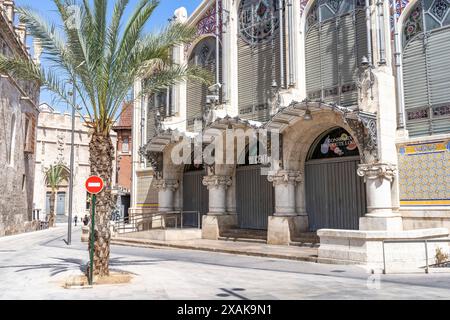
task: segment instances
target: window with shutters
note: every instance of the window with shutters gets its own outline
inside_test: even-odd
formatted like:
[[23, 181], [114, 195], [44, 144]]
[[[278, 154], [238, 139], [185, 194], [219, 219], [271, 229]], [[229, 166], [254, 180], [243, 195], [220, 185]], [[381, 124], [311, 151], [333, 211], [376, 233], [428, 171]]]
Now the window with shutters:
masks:
[[[286, 66], [286, 46], [287, 40], [286, 23], [281, 24], [280, 15], [285, 18], [285, 1], [281, 1], [281, 8], [279, 0], [241, 0], [239, 7], [239, 18], [238, 25], [239, 29], [238, 50], [238, 95], [239, 117], [246, 119], [260, 121], [267, 121], [270, 116], [274, 94], [281, 87], [281, 55]], [[280, 37], [280, 25], [283, 25], [284, 42], [284, 48], [281, 48]], [[286, 79], [286, 73], [283, 78]]]
[[353, 106], [358, 104], [358, 93], [354, 78], [355, 73], [363, 57], [367, 55], [367, 32], [364, 7], [364, 0], [318, 0], [311, 8], [306, 18], [305, 49], [306, 87], [308, 98], [312, 100], [333, 103], [343, 106]]
[[162, 91], [150, 95], [148, 99], [147, 110], [147, 140], [151, 139], [155, 136], [156, 132], [156, 126], [158, 119], [162, 120], [163, 118], [171, 115], [171, 96], [170, 92], [173, 90], [162, 90]]
[[36, 124], [36, 118], [33, 114], [29, 113], [25, 114], [24, 143], [24, 152], [27, 153], [34, 154], [35, 146], [36, 134], [35, 136]]
[[406, 123], [410, 136], [420, 136], [446, 133], [450, 133], [450, 67], [448, 63], [450, 59], [450, 0], [421, 0], [410, 12], [404, 23], [402, 31], [403, 39], [403, 70]]
[[[194, 130], [195, 121], [203, 121], [203, 116], [207, 106], [207, 95], [215, 95], [215, 92], [209, 92], [207, 85], [194, 80], [188, 80], [187, 85], [187, 130], [190, 131]], [[216, 75], [216, 42], [215, 37], [211, 36], [203, 39], [196, 44], [189, 56], [189, 64], [201, 67], [209, 71], [215, 79]], [[220, 91], [219, 93], [219, 99], [220, 97]]]

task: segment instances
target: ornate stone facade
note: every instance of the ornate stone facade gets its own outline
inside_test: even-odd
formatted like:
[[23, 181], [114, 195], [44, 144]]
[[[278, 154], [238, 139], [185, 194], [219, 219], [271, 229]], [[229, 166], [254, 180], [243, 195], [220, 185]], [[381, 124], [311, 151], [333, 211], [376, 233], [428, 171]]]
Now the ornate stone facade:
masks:
[[[35, 170], [34, 165], [36, 150], [35, 141], [36, 137], [38, 110], [37, 105], [39, 98], [39, 89], [36, 84], [28, 81], [19, 81], [6, 74], [0, 74], [0, 174], [2, 178], [0, 182], [0, 236], [9, 235], [36, 229], [37, 224], [32, 222], [33, 199]], [[23, 25], [14, 27], [14, 1], [0, 0], [0, 49], [2, 54], [9, 56], [15, 55], [31, 59], [26, 49], [26, 35]]]
[[[245, 163], [223, 165], [217, 162], [223, 151], [215, 153], [216, 163], [203, 164], [205, 176], [200, 183], [208, 187], [209, 212], [204, 218], [203, 235], [209, 239], [217, 238], [223, 228], [262, 228], [257, 223], [249, 224], [246, 218], [267, 219], [268, 242], [274, 244], [288, 244], [297, 233], [326, 229], [322, 255], [332, 259], [334, 245], [338, 242], [342, 245], [334, 257], [347, 259], [367, 243], [352, 244], [350, 237], [369, 239], [373, 232], [379, 232], [377, 241], [396, 232], [397, 239], [414, 224], [412, 217], [421, 221], [416, 224], [427, 228], [450, 225], [450, 212], [445, 202], [439, 209], [426, 207], [434, 214], [415, 209], [409, 213], [399, 200], [406, 193], [424, 194], [423, 189], [438, 195], [438, 188], [419, 180], [424, 177], [431, 181], [442, 182], [445, 175], [445, 153], [418, 152], [415, 156], [403, 153], [404, 147], [433, 145], [449, 139], [447, 100], [425, 111], [415, 112], [414, 105], [406, 113], [401, 64], [408, 60], [402, 56], [401, 44], [407, 17], [419, 1], [328, 1], [286, 0], [284, 11], [274, 9], [272, 0], [240, 1], [223, 0], [219, 16], [224, 31], [221, 35], [222, 56], [217, 64], [221, 70], [220, 89], [225, 98], [211, 120], [199, 130], [192, 131], [187, 122], [189, 88], [184, 83], [174, 88], [178, 95], [175, 103], [178, 113], [162, 122], [162, 127], [186, 133], [188, 144], [197, 144], [210, 151], [214, 143], [229, 143], [226, 131], [236, 129], [248, 130], [263, 129], [279, 134], [275, 153], [266, 154], [270, 164], [249, 160], [261, 158], [254, 153], [266, 148], [248, 143], [244, 153], [235, 146], [227, 147], [225, 159], [249, 157]], [[148, 158], [162, 177], [179, 180], [183, 185], [184, 166], [172, 163], [171, 152], [180, 143], [161, 135], [144, 142], [152, 153]], [[254, 109], [263, 110], [267, 101], [273, 107], [270, 114], [245, 124], [246, 110], [240, 108], [240, 103], [247, 99]], [[198, 29], [199, 35], [203, 35], [204, 28], [198, 25], [207, 12], [212, 12], [213, 2], [203, 1], [186, 23]], [[173, 200], [171, 207], [182, 208], [187, 191], [179, 187], [171, 196]], [[445, 72], [437, 64], [428, 70], [435, 73], [433, 85], [443, 87]], [[437, 119], [431, 129], [420, 127], [424, 116]], [[407, 120], [418, 122], [419, 131], [407, 133]], [[264, 96], [261, 91], [277, 93], [257, 104], [254, 95]], [[266, 198], [274, 198], [260, 206], [261, 199], [251, 194], [265, 191]], [[254, 50], [243, 57], [243, 46], [251, 46]], [[243, 85], [258, 83], [257, 91], [249, 85], [246, 90], [239, 90]], [[245, 200], [252, 203], [245, 210], [251, 211], [251, 215], [244, 211]], [[178, 62], [186, 62], [186, 58], [177, 54]], [[316, 225], [313, 220], [319, 216], [324, 218]], [[248, 76], [254, 69], [261, 74]], [[450, 99], [447, 93], [442, 93], [442, 99]], [[243, 199], [242, 190], [250, 190]], [[257, 40], [249, 44], [249, 37]], [[270, 82], [263, 81], [268, 74]], [[405, 114], [412, 119], [403, 120]], [[414, 186], [404, 185], [413, 181]], [[269, 72], [268, 65], [275, 71]]]

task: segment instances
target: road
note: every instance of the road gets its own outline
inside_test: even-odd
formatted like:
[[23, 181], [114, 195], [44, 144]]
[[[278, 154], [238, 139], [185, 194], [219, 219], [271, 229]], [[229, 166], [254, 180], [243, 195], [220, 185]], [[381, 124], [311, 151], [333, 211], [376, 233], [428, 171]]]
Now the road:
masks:
[[190, 300], [205, 299], [240, 299], [244, 300], [265, 299], [271, 300], [286, 299], [450, 299], [450, 274], [370, 275], [362, 268], [355, 266], [324, 265], [304, 262], [216, 253], [165, 248], [144, 248], [112, 246], [110, 269], [132, 272], [134, 276], [130, 284], [96, 286], [89, 289], [66, 289], [62, 286], [70, 276], [81, 274], [81, 266], [86, 264], [88, 260], [87, 245], [80, 242], [80, 230], [78, 226], [74, 232], [72, 246], [68, 247], [65, 243], [67, 225], [61, 225], [54, 229], [26, 234], [0, 238], [0, 299], [186, 299]]

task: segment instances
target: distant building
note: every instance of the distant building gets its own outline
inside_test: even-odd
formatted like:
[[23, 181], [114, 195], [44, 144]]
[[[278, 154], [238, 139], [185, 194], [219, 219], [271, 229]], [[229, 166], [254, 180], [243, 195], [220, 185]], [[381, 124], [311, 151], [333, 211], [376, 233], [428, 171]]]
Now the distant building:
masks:
[[[48, 169], [51, 165], [61, 164], [66, 168], [67, 177], [70, 173], [70, 160], [72, 119], [71, 114], [55, 112], [56, 111], [46, 103], [40, 105], [41, 112], [39, 116], [37, 136], [35, 194], [34, 199], [35, 208], [39, 210], [42, 220], [49, 212], [49, 202], [51, 190], [46, 184], [45, 176]], [[84, 186], [86, 179], [90, 176], [89, 145], [90, 140], [89, 129], [85, 126], [82, 118], [76, 114], [75, 125], [74, 154], [74, 182], [73, 205], [73, 216], [77, 215], [80, 218], [88, 213], [89, 203], [87, 194]], [[58, 222], [67, 222], [69, 199], [69, 181], [63, 181], [57, 191], [56, 203], [55, 205]], [[116, 135], [113, 131], [112, 136], [113, 144], [116, 145]]]
[[[37, 222], [33, 223], [33, 190], [35, 153], [36, 125], [39, 112], [37, 105], [40, 91], [38, 84], [28, 81], [21, 81], [6, 74], [0, 74], [0, 205], [0, 237], [37, 229]], [[23, 24], [14, 25], [15, 19], [14, 10], [14, 1], [0, 0], [0, 52], [6, 56], [16, 56], [31, 60], [26, 47], [26, 30]], [[39, 54], [39, 49], [36, 45], [35, 53]]]
[[117, 200], [118, 207], [119, 205], [121, 217], [128, 217], [128, 210], [130, 206], [130, 202], [132, 162], [132, 134], [133, 112], [133, 103], [124, 103], [120, 119], [116, 126], [112, 129], [117, 133], [116, 158], [116, 179], [115, 181], [118, 199]]

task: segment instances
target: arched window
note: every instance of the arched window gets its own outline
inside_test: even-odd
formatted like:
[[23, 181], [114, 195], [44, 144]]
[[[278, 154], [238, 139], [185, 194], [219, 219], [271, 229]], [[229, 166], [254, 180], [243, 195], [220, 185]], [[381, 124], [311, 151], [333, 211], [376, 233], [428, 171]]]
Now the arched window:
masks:
[[13, 113], [11, 121], [10, 134], [9, 152], [8, 157], [8, 164], [12, 166], [14, 163], [15, 141], [16, 143], [16, 117]]
[[367, 55], [367, 32], [363, 0], [318, 0], [311, 8], [306, 19], [305, 53], [306, 73], [306, 88], [308, 98], [312, 100], [320, 100], [330, 103], [336, 103], [343, 106], [358, 105], [358, 93], [354, 79], [355, 72], [361, 62], [363, 57]]
[[238, 48], [238, 96], [239, 116], [245, 119], [264, 121], [270, 117], [271, 101], [274, 95], [274, 91], [279, 89], [281, 85], [281, 67], [280, 56], [282, 51], [284, 60], [286, 63], [286, 52], [285, 48], [281, 49], [280, 38], [280, 10], [285, 11], [285, 1], [282, 1], [282, 8], [279, 8], [279, 0], [241, 0], [239, 5], [238, 20], [239, 33]]
[[450, 67], [449, 63], [450, 59], [450, 0], [422, 0], [414, 7], [405, 20], [402, 31], [403, 39], [403, 70], [406, 123], [410, 136], [415, 136], [445, 133], [450, 132]]
[[167, 88], [169, 89], [162, 90], [156, 93], [152, 94], [148, 97], [147, 114], [147, 140], [152, 139], [156, 133], [156, 129], [157, 121], [163, 120], [166, 117], [173, 116], [173, 107], [172, 88]]
[[[196, 120], [202, 121], [207, 101], [207, 95], [214, 95], [214, 92], [209, 92], [208, 87], [204, 84], [192, 80], [187, 82], [187, 126], [188, 130], [192, 131]], [[189, 57], [189, 64], [201, 67], [211, 72], [214, 77], [216, 76], [216, 42], [215, 37], [207, 37], [198, 42], [193, 49]]]

